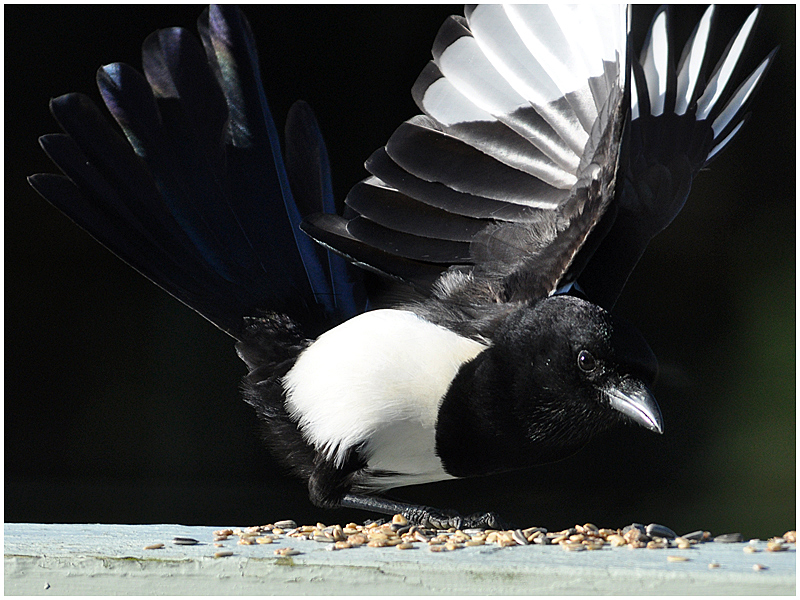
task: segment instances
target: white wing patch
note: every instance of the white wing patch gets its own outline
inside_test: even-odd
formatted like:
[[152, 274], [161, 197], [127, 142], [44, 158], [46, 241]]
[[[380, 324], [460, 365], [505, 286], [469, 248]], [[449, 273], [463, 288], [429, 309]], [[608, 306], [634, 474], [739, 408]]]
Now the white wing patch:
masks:
[[[295, 365], [284, 378], [287, 411], [296, 420], [306, 440], [329, 459], [341, 466], [349, 449], [365, 442], [370, 468], [403, 469], [422, 473], [439, 470], [434, 480], [446, 477], [435, 454], [435, 425], [441, 401], [461, 365], [477, 356], [487, 345], [460, 336], [449, 330], [421, 319], [412, 312], [386, 309], [364, 313], [323, 334], [301, 354]], [[412, 456], [397, 454], [406, 446], [419, 448]], [[424, 465], [410, 464], [415, 457], [432, 463]], [[402, 440], [413, 440], [410, 445]]]

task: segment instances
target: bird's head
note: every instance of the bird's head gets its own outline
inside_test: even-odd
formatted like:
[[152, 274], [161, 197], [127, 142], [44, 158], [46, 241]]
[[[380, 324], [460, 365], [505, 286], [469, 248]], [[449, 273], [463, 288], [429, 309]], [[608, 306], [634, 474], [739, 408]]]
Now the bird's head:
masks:
[[515, 367], [509, 370], [516, 413], [526, 422], [531, 438], [544, 437], [560, 439], [566, 442], [588, 437], [620, 420], [631, 421], [659, 433], [663, 432], [663, 421], [659, 407], [650, 390], [657, 374], [657, 361], [651, 349], [638, 330], [630, 323], [587, 301], [572, 296], [556, 295], [547, 298], [510, 316], [498, 332], [495, 349], [505, 355], [502, 361]]

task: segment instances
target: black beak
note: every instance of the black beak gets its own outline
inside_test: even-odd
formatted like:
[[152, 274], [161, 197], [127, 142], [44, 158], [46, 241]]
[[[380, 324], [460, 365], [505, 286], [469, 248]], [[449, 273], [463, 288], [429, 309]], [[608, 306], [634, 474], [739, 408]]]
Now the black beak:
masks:
[[626, 378], [618, 385], [603, 389], [612, 407], [636, 423], [659, 434], [663, 433], [663, 420], [660, 409], [654, 397], [645, 384], [636, 379]]

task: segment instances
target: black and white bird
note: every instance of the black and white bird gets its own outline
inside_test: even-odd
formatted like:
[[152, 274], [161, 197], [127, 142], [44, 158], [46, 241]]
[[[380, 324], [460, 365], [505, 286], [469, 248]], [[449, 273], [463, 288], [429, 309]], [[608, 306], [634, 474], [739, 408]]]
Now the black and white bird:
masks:
[[658, 369], [651, 349], [632, 325], [610, 313], [648, 242], [672, 221], [684, 205], [694, 176], [730, 142], [746, 120], [745, 111], [774, 57], [774, 51], [750, 74], [739, 78], [738, 66], [760, 11], [754, 10], [719, 58], [706, 55], [716, 9], [709, 7], [681, 51], [671, 43], [669, 9], [658, 10], [642, 49], [630, 49], [626, 6], [532, 6], [470, 6], [443, 24], [433, 44], [433, 59], [422, 71], [411, 92], [422, 114], [406, 121], [365, 163], [371, 176], [354, 186], [337, 214], [325, 145], [310, 107], [299, 101], [288, 114], [284, 152], [268, 108], [250, 27], [237, 7], [213, 6], [199, 18], [200, 44], [190, 32], [176, 28], [157, 31], [143, 43], [144, 76], [123, 63], [101, 67], [97, 79], [102, 97], [124, 138], [87, 96], [71, 93], [52, 100], [50, 109], [66, 133], [41, 137], [42, 147], [65, 175], [37, 174], [29, 179], [35, 189], [124, 261], [237, 340], [236, 349], [248, 368], [243, 393], [263, 421], [265, 442], [279, 459], [307, 482], [312, 503], [325, 507], [356, 507], [436, 525], [497, 525], [493, 512], [463, 517], [451, 512], [386, 500], [378, 494], [400, 486], [509, 471], [560, 459], [578, 450], [595, 434], [626, 420], [661, 434], [664, 422], [651, 390]]

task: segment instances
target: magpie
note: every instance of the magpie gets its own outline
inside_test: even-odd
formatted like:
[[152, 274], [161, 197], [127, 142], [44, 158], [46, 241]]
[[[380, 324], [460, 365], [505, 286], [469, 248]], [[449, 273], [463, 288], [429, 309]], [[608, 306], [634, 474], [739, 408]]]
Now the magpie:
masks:
[[629, 40], [630, 11], [618, 6], [486, 6], [469, 6], [443, 24], [433, 44], [433, 57], [411, 89], [421, 114], [405, 122], [365, 163], [370, 176], [354, 186], [337, 212], [325, 144], [310, 106], [298, 101], [288, 113], [283, 150], [266, 101], [253, 36], [243, 13], [233, 6], [212, 6], [198, 19], [199, 40], [178, 27], [154, 32], [143, 44], [143, 76], [125, 63], [103, 66], [96, 77], [102, 98], [123, 136], [86, 95], [70, 94], [51, 100], [51, 111], [65, 132], [40, 138], [44, 150], [64, 174], [31, 175], [31, 186], [131, 266], [234, 338], [237, 352], [248, 367], [242, 392], [262, 420], [265, 444], [291, 470], [307, 482], [311, 501], [318, 506], [360, 508], [437, 526], [497, 526], [498, 516], [490, 512], [470, 516], [388, 500], [379, 494], [399, 486], [502, 472], [557, 460], [576, 452], [596, 434], [626, 420], [661, 434], [664, 422], [652, 392], [657, 360], [636, 327], [610, 312], [649, 241], [681, 212], [694, 178], [733, 138], [746, 120], [745, 110], [773, 60], [774, 50], [745, 78], [738, 67], [759, 14], [756, 8], [718, 59], [706, 55], [716, 10], [709, 7], [678, 56], [671, 34], [669, 8], [658, 9], [642, 48], [635, 54]]

